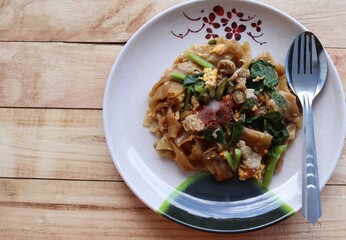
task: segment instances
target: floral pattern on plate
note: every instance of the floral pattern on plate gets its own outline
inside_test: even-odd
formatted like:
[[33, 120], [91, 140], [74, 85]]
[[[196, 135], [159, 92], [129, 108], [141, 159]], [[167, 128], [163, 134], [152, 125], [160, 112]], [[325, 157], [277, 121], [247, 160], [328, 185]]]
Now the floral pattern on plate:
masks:
[[211, 39], [216, 38], [220, 36], [224, 36], [228, 39], [234, 39], [237, 41], [241, 40], [243, 34], [246, 34], [251, 37], [253, 41], [261, 45], [268, 43], [260, 39], [264, 34], [262, 31], [262, 20], [258, 19], [256, 15], [248, 16], [241, 11], [239, 11], [235, 8], [228, 10], [221, 6], [218, 5], [213, 7], [209, 14], [205, 14], [205, 10], [201, 10], [201, 16], [195, 18], [188, 16], [184, 11], [183, 14], [184, 17], [189, 20], [201, 24], [195, 29], [188, 28], [185, 33], [176, 33], [172, 30], [171, 32], [174, 36], [182, 39], [186, 36], [191, 33], [197, 33], [203, 30], [206, 32], [205, 39]]

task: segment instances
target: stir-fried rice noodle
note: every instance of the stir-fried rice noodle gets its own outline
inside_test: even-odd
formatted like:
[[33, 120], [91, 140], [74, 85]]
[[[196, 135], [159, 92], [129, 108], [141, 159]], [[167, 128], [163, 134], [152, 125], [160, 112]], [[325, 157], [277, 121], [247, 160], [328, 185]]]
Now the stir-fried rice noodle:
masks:
[[[215, 176], [216, 180], [221, 181], [234, 177], [244, 180], [251, 178], [262, 179], [271, 156], [271, 151], [276, 147], [286, 145], [295, 138], [297, 130], [301, 123], [301, 114], [296, 97], [289, 89], [284, 72], [284, 67], [276, 63], [271, 55], [267, 51], [253, 59], [249, 43], [240, 44], [236, 41], [223, 38], [217, 38], [214, 44], [193, 45], [186, 51], [197, 55], [210, 63], [213, 67], [208, 68], [182, 54], [177, 57], [172, 67], [164, 72], [149, 94], [149, 109], [144, 123], [158, 138], [155, 147], [160, 156], [174, 160], [182, 170], [194, 170], [201, 169], [209, 172]], [[179, 80], [169, 74], [173, 72], [180, 72], [185, 78]], [[191, 76], [193, 81], [189, 83], [186, 76]], [[241, 152], [241, 156], [236, 156], [237, 149]]]

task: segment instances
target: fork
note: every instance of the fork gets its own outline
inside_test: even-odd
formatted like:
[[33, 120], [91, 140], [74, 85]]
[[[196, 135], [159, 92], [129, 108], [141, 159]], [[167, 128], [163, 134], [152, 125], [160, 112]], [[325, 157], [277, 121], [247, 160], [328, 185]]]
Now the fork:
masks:
[[320, 217], [322, 213], [320, 199], [320, 193], [315, 141], [314, 134], [312, 110], [312, 103], [315, 97], [321, 90], [326, 80], [328, 66], [325, 52], [321, 44], [315, 35], [311, 32], [305, 31], [297, 36], [293, 42], [286, 56], [286, 74], [289, 85], [298, 97], [302, 105], [303, 115], [303, 130], [304, 136], [302, 170], [302, 215], [311, 223], [315, 223]]

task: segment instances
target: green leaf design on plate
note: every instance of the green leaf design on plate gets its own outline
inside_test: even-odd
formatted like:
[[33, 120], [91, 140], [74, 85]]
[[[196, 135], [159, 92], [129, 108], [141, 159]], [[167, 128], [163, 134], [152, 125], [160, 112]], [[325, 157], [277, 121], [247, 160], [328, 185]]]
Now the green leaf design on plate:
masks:
[[255, 180], [250, 180], [243, 182], [235, 178], [220, 183], [215, 181], [214, 177], [207, 172], [198, 173], [187, 179], [164, 201], [158, 211], [158, 213], [176, 222], [201, 230], [215, 232], [241, 232], [254, 230], [266, 227], [289, 217], [295, 214], [294, 210], [271, 192], [260, 184]]

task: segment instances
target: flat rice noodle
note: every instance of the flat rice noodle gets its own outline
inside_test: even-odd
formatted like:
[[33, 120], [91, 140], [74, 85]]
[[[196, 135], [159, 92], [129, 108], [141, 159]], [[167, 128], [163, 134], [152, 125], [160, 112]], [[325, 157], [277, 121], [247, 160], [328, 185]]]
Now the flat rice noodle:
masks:
[[157, 102], [151, 110], [151, 111], [155, 113], [155, 112], [159, 112], [159, 111], [168, 107], [170, 107], [168, 103], [167, 102], [163, 100], [164, 101], [161, 101]]
[[181, 123], [177, 120], [171, 108], [169, 108], [167, 112], [166, 119], [168, 133], [167, 133], [169, 138], [175, 138], [178, 136], [182, 129], [183, 128]]
[[195, 138], [195, 143], [192, 148], [191, 151], [191, 153], [189, 157], [192, 160], [199, 161], [203, 158], [204, 152], [202, 146], [202, 142], [196, 139]]
[[290, 93], [282, 91], [278, 92], [283, 96], [287, 103], [287, 110], [285, 116], [284, 114], [284, 118], [294, 123], [299, 124], [300, 124], [301, 120], [301, 116], [299, 108], [297, 104], [296, 97], [296, 96]]
[[174, 149], [172, 148], [168, 138], [167, 135], [165, 135], [161, 138], [160, 138], [156, 145], [156, 150], [163, 150], [174, 151]]
[[224, 38], [225, 37], [216, 38], [218, 44], [224, 44], [223, 48], [220, 52], [211, 54], [209, 52], [215, 47], [209, 44], [201, 45], [196, 44], [191, 46], [188, 50], [200, 56], [210, 62], [216, 66], [222, 59], [228, 59], [233, 61], [238, 67], [242, 66], [245, 61], [248, 65], [250, 63], [252, 58], [250, 45], [247, 41], [242, 45], [234, 40], [229, 41]]
[[208, 44], [203, 45], [193, 44], [187, 51], [193, 52], [194, 53], [205, 59], [209, 59], [207, 58], [210, 57], [210, 52], [209, 54], [210, 50], [214, 47]]
[[233, 175], [230, 168], [226, 162], [220, 159], [217, 159], [215, 158], [204, 162], [207, 171], [208, 171], [215, 176], [216, 180], [221, 182], [232, 177]]
[[213, 163], [215, 170], [215, 176], [217, 181], [223, 181], [232, 177], [232, 173], [230, 168], [226, 162], [227, 161], [219, 160], [215, 160]]
[[244, 65], [244, 63], [249, 64], [251, 61], [251, 50], [249, 44], [246, 42], [242, 45], [237, 42], [238, 41], [232, 40], [231, 41], [227, 41], [223, 42], [225, 43], [223, 50], [220, 53], [216, 54], [209, 55], [206, 59], [216, 65], [222, 60], [224, 59], [228, 59], [233, 61], [237, 67]]
[[285, 75], [285, 67], [284, 66], [280, 64], [276, 64], [275, 67], [276, 65], [276, 71], [279, 77], [280, 76]]
[[174, 160], [175, 160], [180, 167], [181, 169], [186, 170], [195, 170], [195, 168], [191, 163], [185, 154], [183, 150], [174, 144], [173, 140], [172, 139], [170, 143], [174, 150], [175, 154]]
[[158, 121], [153, 121], [151, 125], [150, 126], [150, 131], [157, 134], [159, 133], [159, 126], [157, 122]]
[[190, 162], [186, 155], [185, 154], [182, 149], [177, 146], [176, 145], [173, 138], [168, 138], [166, 134], [157, 142], [156, 146], [156, 150], [160, 153], [160, 156], [165, 157], [166, 157], [175, 161], [179, 166], [182, 170], [194, 170], [195, 168]]
[[160, 156], [164, 158], [167, 158], [171, 160], [175, 160], [174, 159], [175, 154], [174, 151], [161, 150], [157, 150], [157, 151], [159, 155]]
[[178, 136], [175, 138], [175, 144], [179, 147], [181, 147], [184, 143], [189, 142], [194, 140], [195, 136], [195, 135], [187, 133], [186, 131], [182, 131], [182, 133]]
[[149, 127], [151, 132], [156, 133], [159, 131], [159, 127], [157, 119], [152, 116], [152, 114], [147, 114], [147, 115], [144, 120], [143, 122], [143, 126], [148, 127]]
[[184, 55], [180, 55], [175, 61], [173, 65], [173, 70], [183, 73], [186, 75], [192, 74], [194, 70], [197, 69], [201, 71], [204, 69], [195, 63], [187, 59]]
[[172, 69], [166, 69], [162, 75], [161, 76], [160, 80], [157, 82], [155, 84], [152, 88], [149, 94], [150, 97], [152, 97], [160, 86], [164, 84], [166, 82], [172, 80], [168, 75], [171, 71], [172, 73]]
[[156, 114], [158, 124], [158, 128], [161, 133], [163, 133], [166, 129], [166, 119], [165, 115], [159, 114], [160, 113]]
[[296, 132], [297, 128], [296, 124], [292, 123], [288, 125], [287, 128], [289, 135], [289, 136], [288, 140], [290, 141], [294, 140], [296, 136]]
[[271, 64], [275, 66], [276, 65], [272, 56], [267, 50], [266, 52], [264, 52], [256, 57], [255, 59], [256, 61], [259, 60], [267, 61], [271, 63]]
[[[183, 101], [183, 97], [179, 95], [184, 94], [184, 88], [182, 84], [177, 82], [173, 80], [166, 82], [157, 88], [153, 95], [149, 100], [149, 105], [150, 109], [159, 109], [154, 105], [156, 105], [161, 102], [166, 102], [166, 106], [172, 105], [173, 103], [178, 104]], [[179, 96], [178, 100], [176, 98]]]
[[196, 136], [188, 133], [184, 131], [175, 139], [175, 143], [178, 147], [183, 148], [183, 146], [187, 144], [191, 145], [189, 159], [192, 160], [196, 161], [201, 161], [204, 155], [204, 152], [202, 148], [202, 142], [196, 138]]
[[153, 116], [149, 113], [151, 112], [147, 113], [147, 114], [143, 122], [143, 126], [148, 127], [149, 127], [153, 124], [152, 123], [156, 121], [156, 119], [152, 117]]
[[250, 147], [253, 150], [257, 150], [258, 153], [263, 156], [270, 147], [271, 145], [272, 137], [270, 134], [262, 132], [248, 128], [244, 127], [241, 135], [240, 139], [246, 142], [246, 145]]
[[279, 75], [279, 83], [277, 87], [278, 90], [281, 91], [287, 92], [290, 93], [290, 90], [288, 86], [286, 77], [285, 75], [281, 75], [280, 77]]

